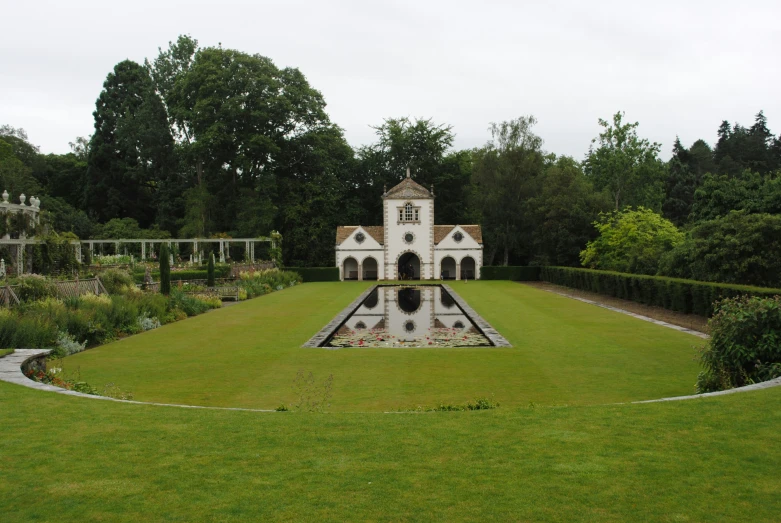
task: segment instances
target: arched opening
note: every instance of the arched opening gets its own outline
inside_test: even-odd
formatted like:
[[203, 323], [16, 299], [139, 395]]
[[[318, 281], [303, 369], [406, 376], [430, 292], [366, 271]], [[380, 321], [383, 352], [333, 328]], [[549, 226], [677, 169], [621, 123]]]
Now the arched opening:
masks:
[[421, 266], [419, 257], [414, 253], [410, 252], [406, 252], [399, 257], [398, 262], [398, 278], [402, 280], [417, 280], [421, 279]]
[[447, 309], [451, 308], [456, 304], [452, 297], [448, 292], [443, 289], [440, 289], [440, 301], [443, 306]]
[[443, 280], [452, 280], [456, 278], [456, 262], [452, 257], [448, 256], [441, 260], [441, 267], [440, 278]]
[[461, 280], [475, 280], [475, 268], [476, 266], [475, 261], [472, 257], [468, 256], [462, 259], [460, 268], [461, 270]]
[[343, 280], [358, 280], [358, 263], [353, 257], [349, 257], [343, 261]]
[[402, 288], [397, 291], [397, 304], [402, 311], [409, 314], [416, 312], [421, 307], [421, 293], [419, 289], [409, 288]]
[[378, 288], [375, 288], [369, 295], [363, 303], [363, 306], [367, 308], [367, 309], [371, 309], [378, 305]]
[[363, 276], [363, 280], [378, 280], [378, 264], [376, 260], [372, 257], [368, 257], [363, 260], [362, 266]]

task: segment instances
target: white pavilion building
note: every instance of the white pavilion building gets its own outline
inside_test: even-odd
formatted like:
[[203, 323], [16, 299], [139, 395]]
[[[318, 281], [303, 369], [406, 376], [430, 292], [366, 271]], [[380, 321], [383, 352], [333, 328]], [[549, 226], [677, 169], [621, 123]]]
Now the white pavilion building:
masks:
[[413, 180], [408, 169], [407, 176], [402, 182], [383, 194], [383, 226], [339, 226], [336, 233], [336, 264], [340, 268], [340, 280], [463, 279], [478, 279], [483, 258], [482, 232], [479, 225], [434, 225], [434, 194]]

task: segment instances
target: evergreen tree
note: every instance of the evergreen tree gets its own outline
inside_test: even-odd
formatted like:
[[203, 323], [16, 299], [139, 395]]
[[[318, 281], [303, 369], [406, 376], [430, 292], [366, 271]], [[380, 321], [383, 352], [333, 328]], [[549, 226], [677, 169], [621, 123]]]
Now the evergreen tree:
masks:
[[167, 243], [161, 244], [159, 261], [160, 279], [160, 292], [166, 296], [170, 294], [171, 288], [170, 262], [169, 257], [170, 253]]
[[215, 287], [215, 257], [213, 253], [209, 256], [209, 260], [207, 268], [207, 287]]

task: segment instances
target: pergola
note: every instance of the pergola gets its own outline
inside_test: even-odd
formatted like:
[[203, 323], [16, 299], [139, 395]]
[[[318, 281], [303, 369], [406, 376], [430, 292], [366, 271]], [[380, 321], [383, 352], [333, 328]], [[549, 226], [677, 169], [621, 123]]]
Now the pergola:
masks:
[[[197, 253], [201, 244], [219, 244], [219, 261], [224, 263], [226, 259], [226, 249], [232, 244], [243, 244], [250, 262], [255, 262], [255, 247], [257, 243], [271, 243], [272, 248], [276, 248], [276, 240], [271, 237], [257, 237], [255, 238], [200, 238], [178, 239], [106, 239], [74, 240], [69, 243], [74, 246], [79, 262], [83, 262], [83, 251], [85, 247], [94, 255], [96, 246], [107, 245], [113, 245], [118, 255], [121, 245], [140, 245], [141, 251], [141, 261], [147, 260], [147, 252], [153, 252], [155, 245], [166, 244], [170, 247], [174, 244], [180, 245], [185, 244], [192, 245], [193, 253]], [[16, 246], [17, 258], [16, 262], [20, 275], [24, 270], [25, 246], [36, 245], [43, 243], [40, 239], [26, 238], [15, 239], [5, 238], [0, 240], [0, 246]]]

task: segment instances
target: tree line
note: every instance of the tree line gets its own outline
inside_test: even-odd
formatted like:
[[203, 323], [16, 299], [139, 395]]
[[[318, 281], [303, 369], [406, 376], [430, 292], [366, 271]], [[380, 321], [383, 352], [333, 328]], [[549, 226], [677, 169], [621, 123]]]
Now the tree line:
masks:
[[[325, 100], [297, 68], [278, 68], [269, 58], [220, 47], [202, 47], [190, 36], [182, 36], [142, 64], [125, 59], [109, 73], [95, 105], [93, 136], [74, 140], [68, 155], [42, 154], [19, 128], [0, 127], [0, 184], [11, 192], [39, 195], [54, 227], [82, 238], [260, 236], [277, 229], [283, 236], [283, 261], [294, 266], [332, 266], [336, 225], [382, 224], [382, 190], [399, 182], [409, 166], [417, 182], [435, 189], [437, 224], [482, 224], [485, 247], [484, 264], [585, 265], [659, 273], [662, 259], [620, 265], [595, 251], [585, 254], [604, 233], [604, 226], [623, 212], [640, 208], [671, 223], [682, 239], [675, 246], [707, 233], [697, 227], [728, 218], [734, 227], [781, 214], [781, 138], [772, 135], [761, 110], [750, 128], [724, 121], [718, 129], [718, 140], [713, 147], [699, 139], [687, 148], [676, 138], [670, 161], [660, 160], [661, 146], [639, 136], [637, 123], [627, 122], [622, 112], [599, 122], [602, 129], [582, 161], [548, 152], [534, 129], [536, 119], [529, 115], [490, 125], [486, 146], [455, 151], [453, 127], [424, 119], [389, 118], [377, 124], [375, 143], [353, 149], [327, 114]], [[691, 277], [684, 265], [700, 253], [690, 241], [688, 250], [664, 261], [667, 272]]]

